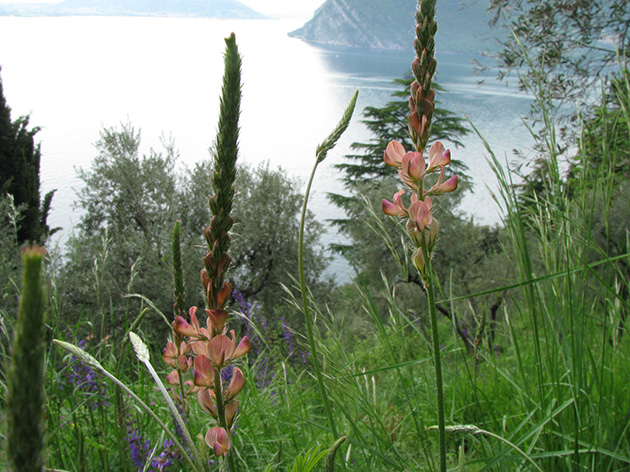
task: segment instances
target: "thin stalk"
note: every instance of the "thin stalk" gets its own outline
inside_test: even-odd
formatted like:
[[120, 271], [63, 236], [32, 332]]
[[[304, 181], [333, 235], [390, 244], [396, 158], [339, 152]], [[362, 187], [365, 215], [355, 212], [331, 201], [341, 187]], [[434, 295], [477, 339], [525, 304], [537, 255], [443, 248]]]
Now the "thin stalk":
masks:
[[303, 246], [307, 207], [308, 200], [313, 180], [318, 166], [326, 157], [328, 152], [334, 147], [341, 136], [348, 126], [354, 110], [358, 96], [358, 89], [351, 99], [340, 121], [330, 135], [320, 144], [316, 150], [316, 161], [314, 165], [306, 188], [302, 210], [299, 234], [298, 251], [298, 265], [301, 295], [307, 333], [319, 389], [323, 400], [329, 426], [335, 438], [339, 437], [327, 394], [323, 376], [317, 354], [317, 348], [314, 337], [313, 326], [309, 311], [304, 270], [303, 255]]
[[300, 286], [307, 336], [312, 354], [312, 359], [318, 384], [329, 426], [335, 438], [339, 436], [337, 430], [327, 393], [317, 353], [317, 348], [314, 337], [313, 328], [313, 323], [309, 312], [303, 258], [303, 247], [304, 233], [306, 218], [307, 204], [311, 188], [315, 173], [320, 161], [317, 159], [314, 165], [307, 185], [302, 209], [299, 236], [298, 249], [298, 257]]
[[431, 324], [435, 373], [437, 403], [438, 409], [438, 427], [440, 472], [446, 472], [446, 441], [444, 404], [443, 391], [443, 385], [441, 361], [440, 346], [438, 331], [437, 316], [435, 305], [435, 297], [433, 283], [433, 277], [432, 266], [424, 232], [421, 233], [423, 254], [427, 267], [427, 279], [425, 283], [428, 299], [428, 305]]

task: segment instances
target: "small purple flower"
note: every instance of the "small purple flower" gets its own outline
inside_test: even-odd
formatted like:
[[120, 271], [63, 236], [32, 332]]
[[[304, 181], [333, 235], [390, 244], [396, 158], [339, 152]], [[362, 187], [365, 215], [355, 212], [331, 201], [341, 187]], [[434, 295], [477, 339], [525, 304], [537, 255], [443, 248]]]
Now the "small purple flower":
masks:
[[221, 376], [224, 383], [228, 383], [231, 380], [234, 367], [231, 363], [221, 371]]
[[150, 440], [142, 441], [142, 438], [138, 432], [134, 430], [130, 430], [127, 437], [132, 463], [138, 468], [139, 472], [143, 469], [146, 459], [151, 450]]
[[[93, 401], [89, 404], [92, 409], [109, 406], [107, 390], [106, 384], [99, 380], [96, 372], [89, 367], [78, 360], [75, 356], [71, 356], [69, 366], [63, 370], [63, 375], [69, 384], [74, 386], [75, 390], [82, 393]], [[86, 341], [82, 340], [76, 344], [82, 349], [85, 347]], [[63, 383], [61, 387], [63, 390]]]

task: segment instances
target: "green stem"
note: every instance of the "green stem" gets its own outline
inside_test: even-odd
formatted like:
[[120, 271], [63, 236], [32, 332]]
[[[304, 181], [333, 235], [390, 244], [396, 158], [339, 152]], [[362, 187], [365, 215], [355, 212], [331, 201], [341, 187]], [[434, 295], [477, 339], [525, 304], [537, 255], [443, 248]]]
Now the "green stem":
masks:
[[[215, 388], [217, 411], [219, 425], [226, 431], [230, 439], [230, 443], [232, 440], [232, 436], [229, 428], [228, 427], [225, 415], [225, 406], [223, 396], [223, 387], [222, 383], [221, 370], [218, 368], [215, 372]], [[229, 472], [236, 471], [233, 452], [229, 452], [226, 456]]]
[[433, 283], [433, 272], [424, 232], [422, 232], [422, 249], [427, 269], [426, 271], [428, 280], [425, 280], [425, 285], [428, 297], [428, 304], [431, 323], [433, 346], [433, 352], [435, 371], [436, 389], [438, 412], [439, 460], [440, 458], [440, 472], [446, 472], [446, 441], [444, 404], [441, 360], [439, 336], [438, 332], [437, 315], [435, 305], [435, 297]]
[[335, 438], [339, 437], [327, 394], [323, 376], [321, 370], [317, 353], [317, 348], [314, 337], [313, 328], [313, 323], [309, 311], [304, 270], [303, 257], [303, 243], [306, 218], [307, 204], [314, 176], [320, 160], [316, 160], [307, 185], [302, 209], [299, 235], [298, 252], [298, 256], [300, 287], [307, 335], [312, 355], [313, 363], [318, 384], [329, 426]]

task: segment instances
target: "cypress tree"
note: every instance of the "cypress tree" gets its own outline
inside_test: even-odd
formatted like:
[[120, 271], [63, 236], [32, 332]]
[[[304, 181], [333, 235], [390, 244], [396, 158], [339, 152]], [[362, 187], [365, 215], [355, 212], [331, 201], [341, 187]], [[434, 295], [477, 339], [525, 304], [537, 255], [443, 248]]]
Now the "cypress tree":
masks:
[[[20, 209], [22, 216], [18, 230], [18, 241], [21, 245], [26, 242], [41, 242], [45, 235], [45, 215], [40, 215], [40, 146], [34, 142], [34, 138], [39, 130], [38, 126], [28, 130], [29, 116], [20, 117], [14, 121], [11, 120], [11, 109], [7, 104], [4, 95], [2, 81], [0, 76], [0, 195], [13, 195], [14, 205]], [[48, 210], [51, 205], [48, 200]]]

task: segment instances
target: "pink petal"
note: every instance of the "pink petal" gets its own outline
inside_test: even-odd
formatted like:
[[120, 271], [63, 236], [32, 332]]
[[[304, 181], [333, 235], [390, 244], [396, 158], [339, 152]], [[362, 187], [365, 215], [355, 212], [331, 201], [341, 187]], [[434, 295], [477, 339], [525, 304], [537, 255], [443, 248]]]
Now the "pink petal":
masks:
[[402, 159], [406, 152], [402, 144], [396, 141], [391, 141], [387, 146], [386, 150], [384, 154], [384, 160], [386, 165], [394, 167], [400, 167], [401, 165]]
[[237, 347], [234, 351], [231, 357], [232, 359], [236, 359], [248, 353], [251, 347], [251, 344], [247, 336], [244, 336], [241, 340]]
[[193, 337], [197, 335], [198, 331], [181, 316], [178, 316], [173, 324], [173, 329], [178, 333], [182, 335], [187, 336]]
[[198, 386], [205, 387], [212, 387], [214, 383], [214, 374], [215, 376], [214, 368], [212, 364], [208, 358], [204, 355], [198, 355], [194, 361], [194, 366], [193, 383]]
[[198, 402], [201, 407], [205, 412], [209, 414], [215, 418], [217, 418], [217, 412], [215, 404], [215, 395], [213, 391], [209, 389], [203, 389], [198, 391], [197, 396]]
[[406, 215], [404, 211], [400, 209], [400, 207], [392, 203], [385, 199], [382, 199], [382, 210], [384, 214], [386, 214], [390, 216], [402, 216]]
[[208, 352], [211, 362], [217, 367], [222, 367], [226, 359], [230, 356], [234, 349], [234, 342], [224, 335], [217, 335], [208, 342]]
[[431, 192], [432, 194], [437, 195], [451, 192], [457, 189], [458, 181], [458, 176], [456, 175], [450, 178], [445, 182], [441, 184], [441, 185]]
[[226, 390], [226, 400], [228, 401], [238, 395], [244, 387], [245, 383], [245, 378], [240, 368], [235, 367], [233, 371], [232, 378], [228, 387]]
[[218, 427], [214, 427], [209, 429], [205, 436], [205, 440], [208, 446], [213, 448], [216, 455], [219, 456], [224, 455], [230, 447], [230, 440], [228, 435], [226, 431], [222, 427]]

